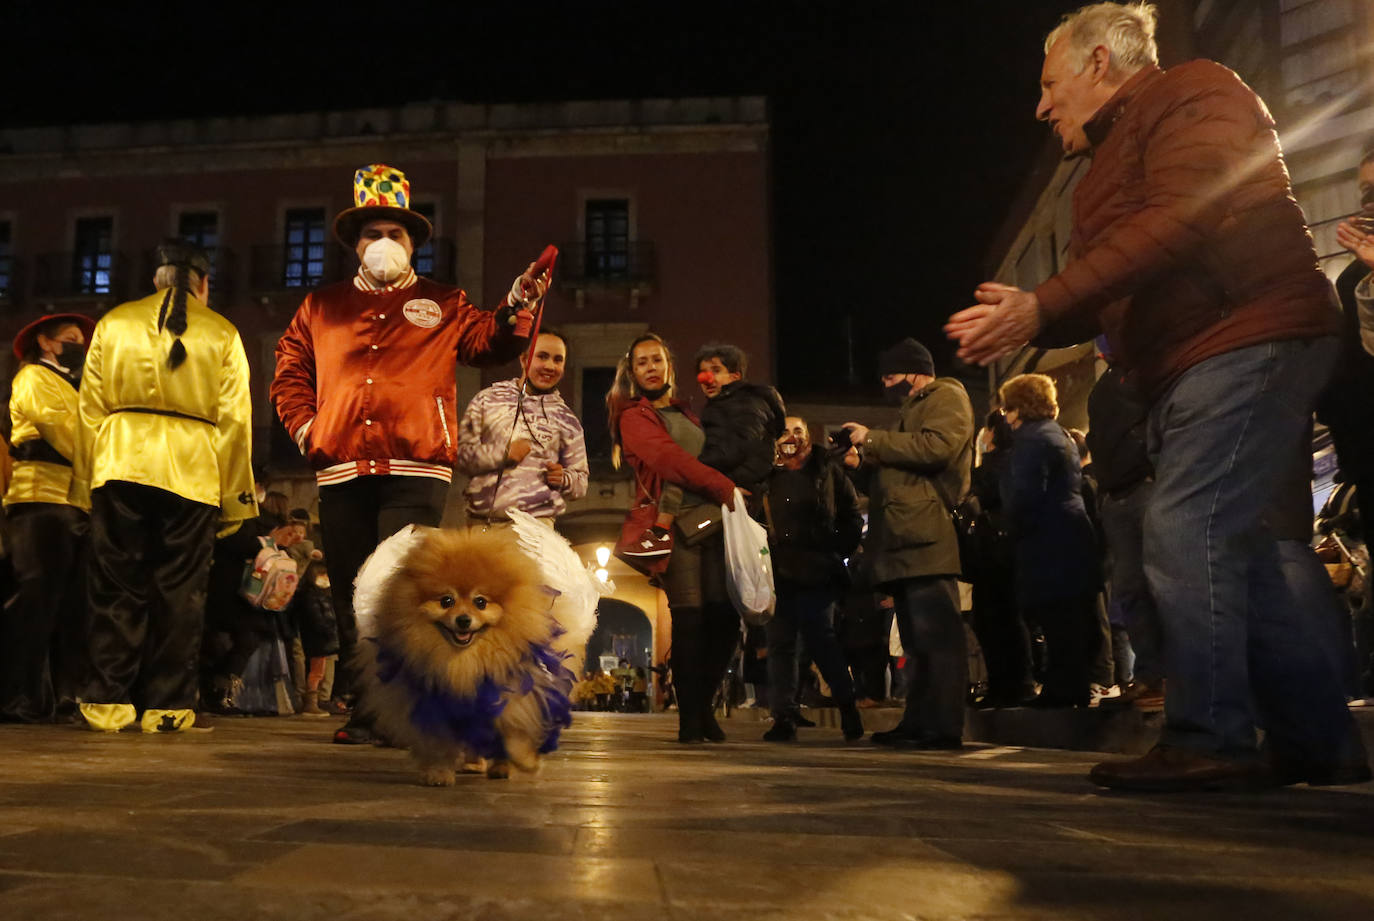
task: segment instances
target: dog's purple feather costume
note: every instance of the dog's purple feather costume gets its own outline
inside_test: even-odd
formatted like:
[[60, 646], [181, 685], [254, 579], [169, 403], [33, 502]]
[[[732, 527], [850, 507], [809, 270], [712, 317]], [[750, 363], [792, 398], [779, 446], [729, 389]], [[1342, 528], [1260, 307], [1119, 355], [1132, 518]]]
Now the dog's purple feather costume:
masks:
[[[377, 649], [377, 678], [383, 683], [402, 682], [417, 700], [410, 714], [411, 723], [425, 735], [444, 738], [462, 746], [475, 756], [496, 760], [507, 760], [504, 742], [494, 722], [504, 709], [503, 695], [511, 692], [536, 695], [546, 719], [547, 733], [539, 749], [541, 755], [556, 750], [561, 730], [571, 725], [570, 691], [576, 678], [564, 663], [565, 656], [547, 644], [532, 643], [518, 665], [499, 680], [491, 675], [483, 679], [475, 696], [464, 697], [436, 685], [429, 677], [410, 670], [401, 654], [374, 639]], [[546, 680], [536, 681], [536, 672], [547, 674]], [[563, 632], [555, 627], [555, 637]]]

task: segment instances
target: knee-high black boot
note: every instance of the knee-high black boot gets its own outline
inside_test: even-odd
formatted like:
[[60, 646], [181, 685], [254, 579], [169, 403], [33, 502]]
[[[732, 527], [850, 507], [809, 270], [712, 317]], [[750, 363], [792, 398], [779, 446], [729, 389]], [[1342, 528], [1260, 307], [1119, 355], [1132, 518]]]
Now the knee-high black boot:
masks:
[[701, 721], [703, 734], [707, 741], [720, 742], [725, 741], [725, 735], [715, 718], [713, 704], [716, 691], [720, 688], [739, 645], [740, 631], [740, 618], [732, 605], [728, 603], [708, 603], [703, 610], [704, 655], [703, 684], [701, 691]]
[[703, 742], [701, 691], [703, 683], [704, 655], [703, 619], [701, 607], [678, 607], [671, 610], [671, 628], [672, 640], [671, 659], [672, 677], [679, 714], [679, 741], [686, 743]]

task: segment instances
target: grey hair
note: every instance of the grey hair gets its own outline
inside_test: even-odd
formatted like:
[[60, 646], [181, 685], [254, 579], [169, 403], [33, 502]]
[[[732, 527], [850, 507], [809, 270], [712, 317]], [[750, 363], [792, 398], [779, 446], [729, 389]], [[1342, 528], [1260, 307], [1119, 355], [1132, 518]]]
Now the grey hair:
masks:
[[164, 265], [157, 268], [154, 277], [154, 285], [157, 290], [162, 290], [174, 287], [176, 282], [176, 266], [168, 265]]
[[1087, 65], [1094, 48], [1100, 45], [1110, 50], [1109, 75], [1116, 79], [1124, 79], [1147, 65], [1158, 65], [1158, 50], [1155, 38], [1157, 11], [1155, 4], [1144, 2], [1123, 3], [1103, 2], [1085, 6], [1065, 15], [1046, 39], [1044, 48], [1046, 55], [1059, 39], [1067, 38], [1069, 51], [1076, 59], [1077, 72], [1081, 73]]

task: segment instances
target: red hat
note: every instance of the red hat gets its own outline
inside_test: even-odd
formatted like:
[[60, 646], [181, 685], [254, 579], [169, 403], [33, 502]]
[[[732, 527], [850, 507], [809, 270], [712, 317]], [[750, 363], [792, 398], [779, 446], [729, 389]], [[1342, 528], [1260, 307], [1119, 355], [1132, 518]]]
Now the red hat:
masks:
[[62, 313], [43, 316], [31, 322], [21, 329], [13, 341], [13, 352], [18, 360], [23, 361], [34, 344], [41, 328], [54, 321], [62, 321], [77, 325], [82, 331], [86, 344], [89, 345], [96, 324], [95, 320], [83, 314], [69, 313]]

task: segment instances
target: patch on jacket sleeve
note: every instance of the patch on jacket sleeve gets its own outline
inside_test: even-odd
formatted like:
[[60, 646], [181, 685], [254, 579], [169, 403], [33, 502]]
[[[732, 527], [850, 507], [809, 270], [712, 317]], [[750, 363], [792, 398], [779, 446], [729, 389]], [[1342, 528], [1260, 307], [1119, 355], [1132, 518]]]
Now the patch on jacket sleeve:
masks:
[[403, 305], [402, 311], [407, 320], [416, 326], [427, 329], [436, 327], [440, 323], [442, 316], [442, 311], [440, 307], [435, 301], [425, 298], [411, 299]]

